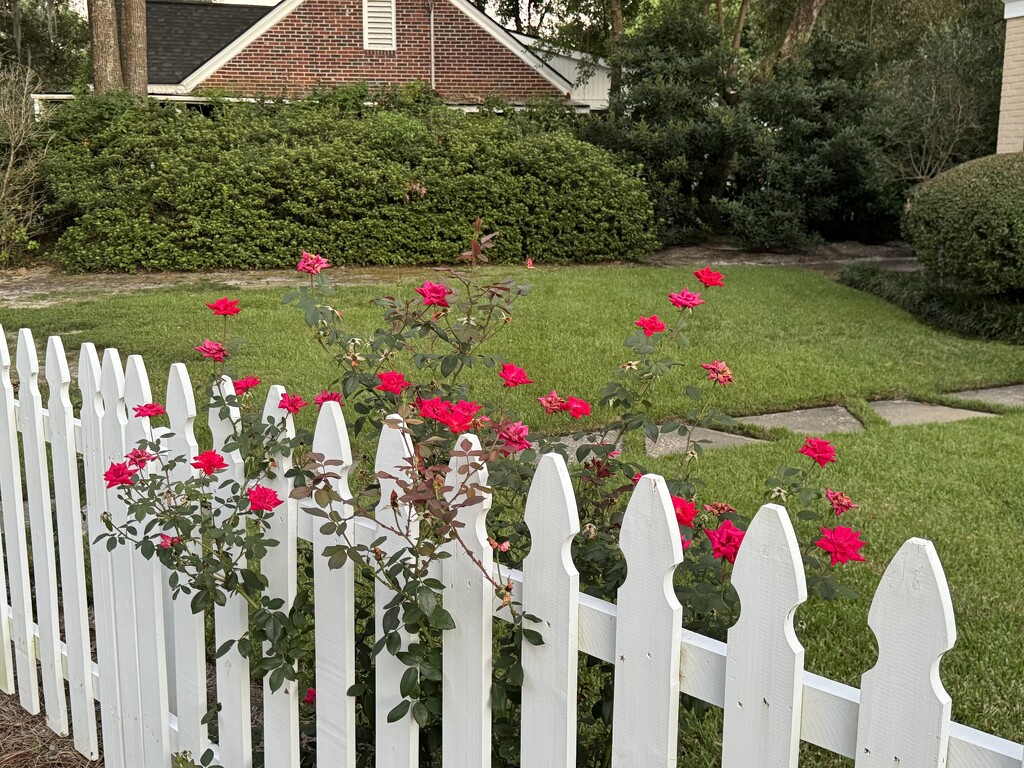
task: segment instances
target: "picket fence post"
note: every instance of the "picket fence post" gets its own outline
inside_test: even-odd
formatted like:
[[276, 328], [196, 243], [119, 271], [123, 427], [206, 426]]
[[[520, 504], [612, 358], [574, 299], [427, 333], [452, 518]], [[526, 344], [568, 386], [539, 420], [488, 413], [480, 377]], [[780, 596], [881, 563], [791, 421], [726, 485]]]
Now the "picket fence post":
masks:
[[10, 375], [11, 360], [5, 333], [0, 325], [0, 396], [3, 400], [0, 410], [0, 451], [9, 459], [0, 463], [0, 504], [3, 510], [4, 536], [7, 559], [7, 574], [11, 595], [12, 617], [12, 636], [20, 702], [22, 708], [31, 714], [38, 714], [40, 710], [38, 690], [39, 680], [32, 626], [34, 622], [29, 571], [28, 544], [20, 467], [14, 391]]
[[862, 675], [856, 756], [856, 768], [890, 768], [901, 765], [940, 768], [946, 765], [950, 729], [951, 699], [943, 687], [939, 674], [941, 657], [955, 645], [956, 633], [951, 597], [941, 564], [932, 542], [914, 537], [903, 545], [888, 566], [876, 591], [868, 616], [868, 623], [878, 640], [878, 659], [876, 665]]
[[17, 368], [20, 382], [19, 397], [19, 420], [21, 428], [31, 539], [37, 621], [39, 629], [39, 653], [47, 726], [55, 733], [65, 736], [68, 732], [68, 716], [61, 662], [55, 543], [51, 501], [49, 470], [43, 424], [43, 408], [38, 379], [39, 371], [38, 356], [30, 329], [22, 328], [18, 334]]
[[92, 670], [92, 662], [84, 564], [84, 547], [88, 545], [84, 539], [73, 410], [69, 391], [71, 376], [62, 342], [59, 336], [51, 336], [48, 340], [45, 361], [45, 374], [49, 390], [48, 409], [48, 423], [53, 472], [54, 500], [56, 510], [61, 580], [61, 603], [64, 620], [67, 655], [67, 676], [71, 702], [72, 730], [75, 748], [91, 760], [99, 758]]
[[[234, 646], [216, 661], [217, 698], [221, 708], [218, 714], [218, 727], [219, 763], [225, 768], [252, 768], [252, 729], [249, 663]], [[228, 468], [217, 475], [214, 508], [218, 520], [228, 513], [222, 500], [220, 486], [228, 482], [228, 493], [240, 492], [244, 473], [242, 459], [238, 450], [226, 450], [225, 446], [233, 439], [232, 422], [238, 422], [239, 409], [225, 405], [227, 418], [222, 418], [219, 408], [210, 408], [208, 418], [214, 449], [220, 452]], [[217, 649], [230, 640], [237, 641], [249, 628], [248, 612], [249, 604], [238, 594], [229, 594], [224, 605], [214, 606], [214, 622], [215, 644]], [[225, 399], [235, 396], [232, 381], [226, 376], [218, 380], [218, 394]]]
[[[414, 455], [412, 442], [399, 415], [392, 414], [383, 422], [373, 470], [379, 477], [381, 496], [376, 512], [378, 527], [376, 537], [385, 539], [381, 547], [386, 558], [393, 556], [405, 543], [402, 537], [381, 527], [381, 522], [392, 528], [404, 531], [413, 539], [418, 535], [418, 524], [411, 505], [398, 500], [404, 493], [395, 477], [408, 472]], [[411, 714], [411, 710], [395, 722], [387, 722], [388, 713], [401, 702], [400, 683], [407, 667], [390, 653], [382, 649], [375, 660], [375, 703], [376, 719], [375, 752], [377, 764], [391, 768], [417, 768], [419, 761], [418, 755], [419, 729]], [[376, 581], [375, 586], [375, 624], [377, 641], [384, 636], [383, 621], [386, 606], [394, 597], [392, 590]], [[406, 631], [400, 628], [401, 647], [406, 649], [412, 639]], [[380, 477], [380, 473], [385, 473], [391, 477]]]
[[[193, 613], [188, 595], [181, 594], [173, 603], [171, 614], [173, 627], [171, 635], [174, 660], [174, 711], [177, 718], [177, 730], [176, 751], [188, 751], [197, 757], [203, 755], [209, 744], [207, 728], [201, 723], [207, 712], [206, 681], [205, 631], [204, 615]], [[186, 461], [175, 466], [170, 476], [171, 482], [182, 482], [194, 478], [198, 471], [190, 465], [199, 450], [194, 433], [194, 424], [197, 412], [192, 385], [187, 369], [183, 364], [178, 363], [171, 366], [169, 373], [165, 408], [171, 429], [161, 446], [165, 445], [170, 457], [184, 457]]]
[[483, 576], [492, 572], [493, 551], [487, 541], [486, 517], [491, 505], [491, 495], [480, 488], [487, 486], [488, 472], [478, 454], [481, 448], [479, 440], [475, 435], [465, 434], [456, 438], [445, 483], [449, 489], [445, 494], [449, 505], [458, 506], [453, 520], [463, 527], [455, 529], [464, 546], [453, 540], [445, 546], [451, 556], [441, 561], [444, 585], [443, 604], [453, 618], [456, 629], [442, 634], [442, 768], [476, 768], [489, 764], [492, 750], [490, 696], [493, 668], [492, 647], [493, 589]]
[[115, 627], [112, 552], [108, 551], [105, 541], [97, 541], [97, 537], [106, 531], [100, 517], [106, 509], [106, 491], [102, 473], [106, 468], [103, 435], [104, 407], [101, 390], [101, 365], [95, 346], [87, 342], [80, 349], [78, 383], [82, 397], [81, 424], [86, 506], [87, 539], [90, 547], [90, 561], [95, 622], [104, 761], [107, 768], [127, 768], [121, 712], [121, 695], [118, 668], [119, 659]]
[[[266, 596], [271, 599], [283, 599], [282, 611], [289, 612], [297, 593], [297, 553], [298, 539], [296, 501], [290, 497], [292, 481], [284, 475], [293, 466], [290, 454], [275, 457], [276, 465], [272, 476], [265, 479], [262, 485], [276, 492], [282, 503], [270, 514], [270, 524], [266, 534], [267, 538], [278, 541], [278, 545], [270, 548], [262, 561], [263, 574], [267, 579]], [[288, 680], [275, 692], [271, 690], [268, 675], [264, 682], [264, 723], [265, 765], [277, 768], [297, 768], [299, 764], [299, 729], [297, 684]], [[268, 393], [263, 413], [263, 422], [270, 420], [283, 425], [283, 438], [293, 438], [295, 433], [291, 415], [279, 405], [285, 389], [279, 386], [272, 386]]]
[[[355, 720], [356, 700], [348, 695], [348, 690], [355, 682], [355, 615], [354, 568], [351, 561], [346, 561], [340, 568], [332, 569], [323, 553], [325, 547], [343, 542], [339, 536], [323, 534], [318, 518], [306, 514], [313, 522], [312, 528], [314, 584], [316, 665], [315, 674], [316, 698], [317, 760], [318, 768], [356, 768]], [[354, 461], [340, 403], [327, 401], [321, 408], [314, 432], [312, 451], [330, 460], [341, 461], [341, 465], [326, 468], [340, 476], [332, 485], [346, 503], [352, 499], [347, 477]], [[355, 536], [355, 524], [350, 522], [347, 534], [351, 542]], [[339, 512], [347, 518], [352, 510], [346, 504]], [[311, 498], [308, 503], [317, 506]]]
[[530, 768], [562, 768], [576, 765], [578, 648], [579, 644], [579, 574], [572, 560], [571, 547], [580, 525], [577, 503], [565, 461], [558, 453], [551, 453], [541, 457], [528, 493], [524, 518], [530, 532], [530, 550], [524, 561], [522, 611], [541, 619], [539, 624], [524, 620], [524, 627], [539, 631], [544, 645], [522, 644], [523, 676], [521, 718], [521, 762]]
[[804, 650], [797, 639], [793, 623], [796, 609], [808, 599], [802, 557], [787, 511], [781, 506], [766, 503], [756, 514], [748, 528], [734, 565], [732, 583], [740, 597], [740, 618], [728, 631], [723, 739], [723, 768], [796, 768], [798, 760]]
[[684, 558], [678, 526], [665, 480], [657, 475], [645, 475], [636, 485], [624, 515], [619, 544], [627, 565], [627, 576], [617, 595], [612, 750], [612, 768], [637, 768], [674, 767], [677, 763], [679, 693], [679, 646], [682, 630], [682, 609], [673, 589], [673, 574]]

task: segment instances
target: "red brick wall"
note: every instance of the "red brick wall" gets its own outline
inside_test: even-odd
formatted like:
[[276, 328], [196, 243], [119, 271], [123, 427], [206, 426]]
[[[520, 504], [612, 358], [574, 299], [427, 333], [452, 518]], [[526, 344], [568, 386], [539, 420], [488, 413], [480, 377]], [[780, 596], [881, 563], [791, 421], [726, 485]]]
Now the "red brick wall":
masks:
[[[217, 88], [250, 95], [282, 96], [303, 94], [315, 87], [365, 81], [381, 86], [417, 81], [430, 82], [429, 9], [426, 0], [396, 0], [396, 51], [368, 51], [363, 49], [362, 0], [306, 0], [201, 84], [199, 88]], [[448, 102], [475, 102], [496, 94], [515, 102], [529, 97], [561, 95], [557, 88], [447, 0], [435, 0], [435, 67], [437, 92]]]

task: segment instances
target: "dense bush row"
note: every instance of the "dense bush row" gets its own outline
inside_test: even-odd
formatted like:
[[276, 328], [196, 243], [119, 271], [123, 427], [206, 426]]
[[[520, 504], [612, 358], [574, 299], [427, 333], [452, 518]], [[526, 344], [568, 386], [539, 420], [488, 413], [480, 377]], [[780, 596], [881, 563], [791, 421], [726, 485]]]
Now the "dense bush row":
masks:
[[289, 103], [215, 103], [210, 114], [152, 103], [137, 104], [124, 96], [83, 98], [59, 107], [54, 117], [55, 141], [45, 167], [51, 212], [61, 233], [50, 253], [67, 271], [94, 270], [264, 268], [292, 265], [300, 248], [325, 253], [336, 263], [394, 265], [450, 262], [468, 243], [473, 217], [482, 216], [487, 230], [501, 233], [489, 255], [498, 261], [591, 261], [638, 258], [656, 246], [651, 206], [643, 180], [615, 157], [564, 132], [490, 114], [469, 115], [451, 110], [416, 91], [392, 95], [373, 106], [366, 88], [352, 87]]
[[1024, 180], [1024, 154], [1014, 153], [981, 158], [961, 165], [920, 186], [909, 199], [904, 220], [904, 231], [931, 282], [945, 290], [973, 295], [1020, 299], [1024, 294]]
[[874, 295], [900, 307], [932, 327], [957, 333], [965, 336], [998, 340], [1016, 344], [1024, 344], [1024, 303], [938, 287], [924, 273], [901, 273], [884, 270], [874, 266], [861, 265], [847, 268], [840, 276], [840, 281], [847, 285]]

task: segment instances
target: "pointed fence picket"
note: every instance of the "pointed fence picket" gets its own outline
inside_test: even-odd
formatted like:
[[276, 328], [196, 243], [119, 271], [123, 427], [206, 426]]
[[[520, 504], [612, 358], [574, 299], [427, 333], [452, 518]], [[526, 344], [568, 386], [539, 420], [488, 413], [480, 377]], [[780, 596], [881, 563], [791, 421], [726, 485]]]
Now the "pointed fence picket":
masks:
[[48, 408], [48, 433], [45, 437], [50, 442], [61, 581], [61, 602], [65, 631], [67, 658], [67, 676], [71, 706], [72, 731], [76, 750], [90, 759], [99, 757], [96, 723], [90, 635], [88, 618], [84, 558], [84, 537], [79, 480], [74, 417], [70, 395], [71, 375], [60, 337], [51, 336], [48, 341], [45, 362], [45, 374], [49, 390]]
[[527, 498], [524, 518], [531, 535], [531, 548], [523, 564], [522, 611], [541, 620], [538, 625], [526, 620], [523, 626], [539, 631], [544, 642], [539, 646], [524, 641], [522, 648], [523, 684], [522, 688], [521, 749], [522, 765], [534, 768], [559, 768], [576, 765], [577, 684], [579, 637], [579, 574], [572, 561], [571, 547], [574, 536], [580, 531], [579, 516], [567, 466], [560, 455], [552, 453], [541, 458]]
[[28, 542], [20, 468], [21, 464], [15, 409], [16, 403], [10, 373], [11, 361], [5, 334], [0, 326], [0, 397], [4, 401], [0, 406], [0, 464], [0, 505], [3, 509], [4, 539], [7, 561], [7, 574], [10, 591], [12, 612], [12, 635], [20, 704], [28, 713], [35, 714], [40, 711], [35, 645], [33, 638], [33, 615], [31, 583], [29, 573]]
[[[167, 673], [164, 661], [166, 657], [161, 563], [155, 557], [147, 561], [139, 552], [134, 552], [133, 570], [140, 672], [147, 682], [141, 693], [141, 713], [146, 765], [166, 765], [171, 754]], [[151, 403], [153, 398], [147, 373], [141, 356], [133, 355], [127, 359], [125, 377], [125, 399], [129, 412], [137, 405]], [[153, 433], [148, 417], [140, 417], [133, 414], [125, 428], [126, 444], [130, 450], [138, 446], [140, 441], [153, 442]], [[153, 470], [150, 463], [139, 469], [138, 476], [145, 476]]]
[[449, 489], [445, 496], [450, 504], [457, 508], [454, 518], [459, 540], [446, 545], [450, 556], [442, 562], [444, 590], [443, 603], [460, 631], [447, 634], [444, 640], [442, 687], [442, 768], [474, 768], [490, 763], [491, 747], [490, 694], [493, 662], [492, 658], [493, 590], [483, 575], [492, 571], [493, 552], [487, 540], [486, 519], [490, 506], [490, 495], [480, 490], [487, 486], [488, 474], [479, 457], [480, 443], [476, 435], [462, 435], [456, 439], [456, 450], [450, 461], [446, 482]]
[[[410, 504], [400, 501], [404, 492], [397, 479], [407, 471], [414, 456], [412, 444], [399, 415], [389, 415], [382, 428], [374, 468], [379, 479], [381, 496], [376, 512], [378, 523], [377, 537], [384, 539], [381, 548], [384, 553], [397, 553], [407, 542], [397, 531], [414, 540], [418, 534], [418, 524]], [[376, 729], [375, 752], [378, 764], [390, 768], [416, 768], [418, 764], [419, 729], [410, 712], [393, 722], [388, 722], [388, 715], [403, 699], [399, 688], [407, 667], [390, 653], [384, 652], [376, 657], [375, 676]], [[393, 591], [379, 583], [375, 583], [376, 639], [383, 637], [383, 618], [386, 606], [393, 598]], [[401, 649], [407, 648], [412, 638], [404, 629], [397, 629]]]
[[729, 629], [723, 735], [723, 768], [796, 768], [798, 759], [804, 649], [796, 638], [793, 621], [796, 610], [807, 598], [802, 556], [787, 511], [778, 505], [769, 504], [763, 506], [749, 527], [736, 559], [732, 582], [740, 597], [741, 607], [740, 619]]
[[638, 483], [625, 510], [619, 543], [628, 569], [626, 579], [618, 591], [612, 735], [612, 767], [617, 768], [675, 766], [677, 762], [679, 691], [679, 645], [682, 629], [682, 608], [673, 590], [673, 573], [683, 559], [683, 552], [672, 502], [664, 479], [657, 475], [646, 475]]
[[[350, 560], [333, 569], [324, 553], [326, 547], [345, 543], [343, 539], [333, 533], [326, 534], [314, 523], [312, 535], [314, 582], [314, 603], [318, 617], [314, 629], [317, 654], [315, 674], [316, 686], [316, 724], [318, 768], [356, 768], [355, 718], [357, 701], [348, 695], [349, 688], [356, 682], [354, 625], [355, 617], [354, 567]], [[328, 401], [322, 405], [313, 439], [312, 451], [340, 464], [325, 469], [339, 476], [330, 485], [343, 499], [342, 505], [334, 510], [343, 517], [350, 517], [351, 510], [343, 504], [352, 498], [347, 478], [354, 461], [340, 404]], [[356, 530], [346, 531], [350, 542]], [[311, 498], [308, 505], [319, 507]], [[315, 523], [321, 520], [307, 514]]]
[[[284, 603], [283, 611], [287, 612], [297, 594], [297, 558], [298, 536], [297, 508], [295, 500], [290, 497], [292, 481], [284, 475], [291, 467], [291, 457], [277, 456], [273, 477], [265, 478], [263, 485], [276, 493], [281, 503], [272, 513], [266, 537], [279, 542], [277, 546], [271, 547], [262, 561], [262, 572], [268, 581], [267, 596], [272, 599], [282, 599]], [[286, 680], [277, 691], [271, 691], [269, 675], [264, 682], [264, 732], [266, 765], [284, 768], [299, 768], [299, 742], [298, 691], [295, 683]], [[279, 406], [285, 391], [281, 386], [270, 387], [263, 413], [264, 424], [269, 420], [283, 426], [282, 438], [294, 437], [294, 426], [291, 414]]]
[[[223, 768], [252, 768], [252, 717], [248, 662], [234, 646], [216, 660], [217, 700], [221, 708], [218, 714], [219, 748], [219, 761]], [[231, 484], [225, 490], [223, 483], [238, 484], [239, 489], [244, 476], [242, 457], [237, 449], [227, 450], [233, 439], [232, 423], [237, 423], [239, 416], [238, 408], [226, 405], [228, 398], [234, 396], [234, 389], [230, 378], [222, 377], [218, 384], [218, 391], [225, 404], [219, 408], [210, 408], [208, 416], [214, 449], [220, 452], [229, 468], [219, 475], [216, 499], [223, 499], [234, 488]], [[238, 640], [249, 628], [249, 605], [241, 595], [227, 595], [226, 605], [214, 607], [215, 627], [214, 632], [216, 648], [220, 648], [226, 643]], [[214, 508], [219, 520], [235, 511], [226, 502], [214, 500]], [[222, 419], [221, 408], [227, 410]]]
[[48, 466], [43, 419], [42, 399], [39, 387], [39, 364], [33, 337], [29, 329], [21, 329], [18, 338], [17, 367], [19, 378], [19, 428], [22, 433], [25, 479], [31, 535], [35, 601], [39, 633], [39, 657], [47, 725], [54, 732], [65, 736], [68, 732], [68, 717], [61, 663], [59, 627], [56, 553], [53, 547], [54, 534]]
[[943, 655], [953, 647], [957, 636], [949, 588], [932, 542], [915, 538], [904, 544], [885, 571], [871, 605], [867, 621], [878, 641], [879, 654], [877, 664], [862, 676], [860, 713], [858, 721], [856, 768], [878, 768], [905, 765], [945, 766], [947, 761], [951, 708], [951, 699], [943, 687], [939, 675], [939, 664]]
[[[612, 766], [625, 768], [676, 765], [676, 724], [680, 692], [724, 708], [723, 766], [795, 767], [800, 739], [855, 760], [858, 768], [903, 765], [937, 768], [1022, 768], [1023, 746], [949, 721], [951, 704], [939, 678], [939, 661], [956, 639], [949, 591], [932, 544], [910, 539], [889, 565], [872, 604], [868, 623], [878, 638], [878, 662], [863, 676], [861, 691], [803, 671], [803, 651], [793, 632], [793, 613], [807, 596], [800, 557], [785, 509], [768, 504], [753, 518], [732, 579], [740, 597], [740, 615], [725, 644], [683, 629], [671, 577], [683, 555], [668, 490], [659, 476], [642, 478], [629, 502], [620, 539], [628, 574], [614, 604], [581, 593], [570, 549], [580, 524], [568, 472], [561, 457], [542, 456], [527, 498], [525, 520], [533, 540], [522, 571], [502, 569], [524, 611], [537, 616], [544, 645], [523, 644], [522, 761], [524, 768], [562, 768], [575, 764], [577, 660], [580, 652], [615, 666]], [[123, 523], [128, 516], [117, 489], [105, 489], [103, 471], [155, 432], [167, 454], [197, 455], [192, 387], [182, 366], [171, 371], [167, 408], [171, 429], [155, 429], [129, 409], [152, 398], [144, 365], [133, 355], [123, 370], [116, 350], [106, 350], [102, 365], [92, 344], [82, 346], [77, 381], [83, 402], [78, 420], [71, 409], [71, 379], [60, 338], [50, 338], [46, 353], [47, 408], [39, 392], [37, 352], [30, 333], [20, 333], [16, 364], [19, 398], [15, 398], [7, 341], [0, 330], [0, 503], [3, 507], [0, 574], [0, 691], [17, 694], [26, 711], [38, 710], [41, 680], [50, 727], [67, 729], [62, 675], [67, 677], [76, 749], [92, 759], [100, 751], [108, 768], [170, 768], [172, 749], [204, 749], [207, 673], [202, 617], [192, 614], [187, 598], [169, 602], [160, 565], [126, 546], [107, 551], [102, 515]], [[321, 531], [317, 519], [290, 500], [289, 460], [283, 457], [265, 483], [284, 501], [271, 517], [270, 537], [280, 541], [259, 564], [270, 583], [268, 595], [290, 601], [295, 594], [298, 539], [312, 540], [319, 767], [354, 768], [356, 755], [355, 698], [347, 695], [355, 677], [354, 567], [331, 569], [322, 551], [340, 540]], [[435, 571], [446, 585], [441, 599], [458, 626], [443, 636], [443, 763], [447, 768], [490, 763], [491, 617], [511, 617], [480, 571], [493, 568], [484, 525], [488, 501], [484, 491], [480, 503], [459, 510], [462, 541]], [[416, 535], [416, 520], [397, 480], [416, 455], [397, 415], [382, 430], [375, 463], [382, 492], [376, 520], [355, 518], [348, 539], [367, 546], [379, 538], [384, 558], [405, 540], [382, 525]], [[225, 768], [252, 768], [253, 745], [247, 662], [233, 649], [216, 660], [219, 735], [213, 758]], [[419, 730], [410, 714], [387, 724], [406, 666], [385, 652], [376, 662], [377, 765], [410, 768], [419, 764]], [[288, 683], [277, 694], [265, 691], [264, 736], [267, 766], [298, 767], [298, 689]], [[336, 490], [347, 500], [352, 455], [340, 405], [327, 402], [319, 414], [312, 448], [331, 463]], [[487, 473], [472, 467], [464, 449], [479, 446], [472, 436], [460, 436], [448, 477], [452, 498], [485, 489]], [[234, 596], [213, 612], [215, 645], [237, 638], [248, 627], [248, 603]], [[217, 481], [241, 482], [241, 458], [231, 449], [231, 427], [218, 409], [208, 415], [214, 444], [229, 465]], [[272, 388], [262, 414], [293, 434], [291, 420], [278, 406], [283, 389]], [[97, 662], [90, 655], [85, 566], [88, 549]], [[377, 637], [390, 590], [376, 589]], [[92, 702], [99, 698], [102, 729], [97, 728]], [[232, 396], [231, 382], [224, 379], [220, 393]], [[223, 499], [214, 502], [214, 515], [225, 513]], [[186, 463], [178, 479], [192, 476]]]

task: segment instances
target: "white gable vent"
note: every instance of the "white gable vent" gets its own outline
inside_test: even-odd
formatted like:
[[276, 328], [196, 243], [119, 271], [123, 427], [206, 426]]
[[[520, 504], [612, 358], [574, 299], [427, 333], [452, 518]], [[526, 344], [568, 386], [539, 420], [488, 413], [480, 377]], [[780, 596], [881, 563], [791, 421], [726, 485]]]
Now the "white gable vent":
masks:
[[371, 50], [395, 50], [396, 46], [395, 41], [396, 34], [395, 17], [395, 0], [363, 0], [363, 15], [364, 49]]

